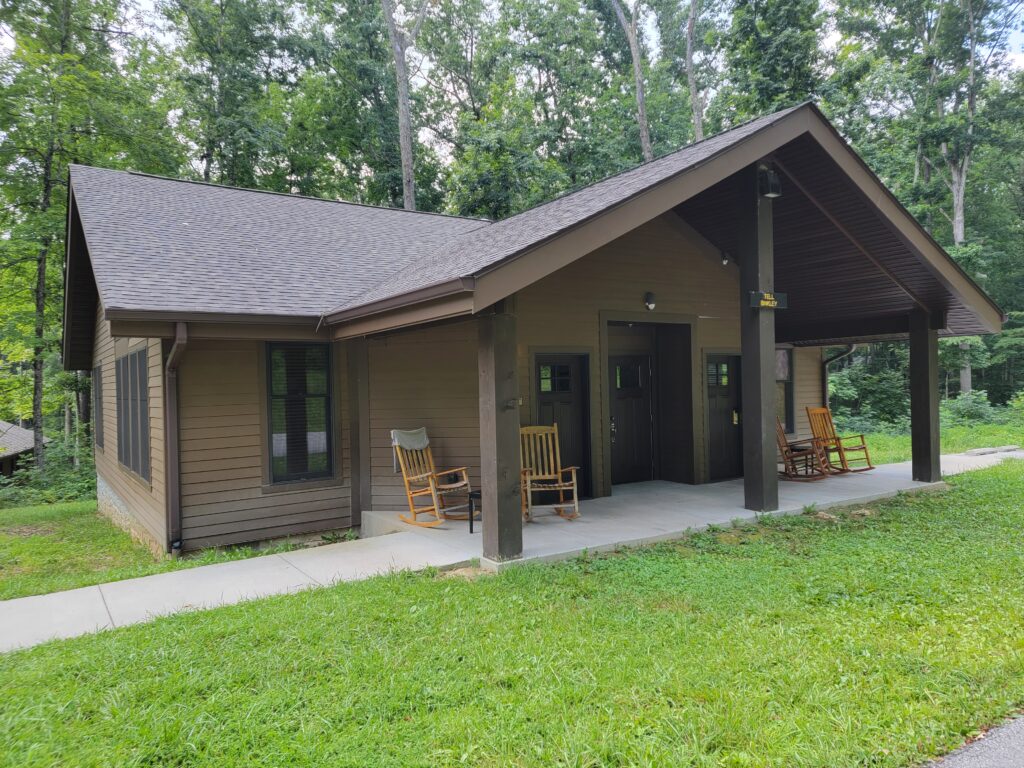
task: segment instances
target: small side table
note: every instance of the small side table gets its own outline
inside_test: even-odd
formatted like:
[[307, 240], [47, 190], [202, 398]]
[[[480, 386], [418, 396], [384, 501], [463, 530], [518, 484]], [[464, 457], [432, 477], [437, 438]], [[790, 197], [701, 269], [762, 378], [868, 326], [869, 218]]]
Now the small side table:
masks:
[[476, 508], [477, 502], [481, 500], [481, 491], [476, 490], [469, 493], [469, 502], [468, 500], [469, 510], [468, 518], [469, 520], [469, 530], [471, 534], [474, 532], [474, 520], [476, 513]]

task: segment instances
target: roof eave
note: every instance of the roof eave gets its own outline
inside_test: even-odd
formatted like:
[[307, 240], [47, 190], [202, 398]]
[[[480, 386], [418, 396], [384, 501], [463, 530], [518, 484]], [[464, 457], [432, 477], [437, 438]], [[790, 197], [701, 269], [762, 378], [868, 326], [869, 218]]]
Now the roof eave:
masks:
[[469, 294], [475, 290], [475, 279], [471, 277], [460, 277], [411, 291], [353, 307], [334, 310], [325, 314], [324, 319], [329, 326], [378, 314], [401, 309], [418, 304], [461, 294]]

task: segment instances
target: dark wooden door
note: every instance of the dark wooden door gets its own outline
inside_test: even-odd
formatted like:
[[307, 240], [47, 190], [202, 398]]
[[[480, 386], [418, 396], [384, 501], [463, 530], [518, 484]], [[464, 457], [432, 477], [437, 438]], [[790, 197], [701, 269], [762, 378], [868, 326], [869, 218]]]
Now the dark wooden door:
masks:
[[708, 355], [705, 371], [708, 408], [709, 440], [709, 478], [713, 481], [739, 477], [743, 472], [742, 443], [742, 419], [740, 373], [740, 357], [736, 355]]
[[682, 324], [662, 324], [657, 326], [656, 341], [657, 347], [655, 371], [657, 379], [656, 434], [658, 475], [659, 479], [683, 483], [694, 483], [693, 460], [693, 381], [691, 359], [691, 339], [690, 326]]
[[610, 383], [611, 481], [615, 484], [652, 480], [654, 476], [653, 425], [651, 381], [651, 357], [645, 355], [609, 356]]
[[576, 466], [580, 468], [578, 475], [581, 496], [591, 496], [588, 360], [587, 355], [538, 355], [536, 359], [538, 418], [538, 425], [558, 424], [560, 457], [563, 467]]

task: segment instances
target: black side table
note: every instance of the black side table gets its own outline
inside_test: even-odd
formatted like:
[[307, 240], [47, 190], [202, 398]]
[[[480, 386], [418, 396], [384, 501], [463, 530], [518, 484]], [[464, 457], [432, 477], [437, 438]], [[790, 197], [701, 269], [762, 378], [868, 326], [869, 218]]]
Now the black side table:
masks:
[[469, 510], [468, 518], [469, 520], [469, 530], [471, 534], [474, 532], [474, 520], [476, 513], [476, 503], [481, 500], [481, 490], [470, 491], [468, 500]]

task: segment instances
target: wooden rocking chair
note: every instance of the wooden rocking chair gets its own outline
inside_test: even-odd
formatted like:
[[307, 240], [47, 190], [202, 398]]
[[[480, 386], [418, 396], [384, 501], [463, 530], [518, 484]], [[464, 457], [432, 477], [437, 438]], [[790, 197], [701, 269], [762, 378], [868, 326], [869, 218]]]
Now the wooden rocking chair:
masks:
[[780, 478], [798, 481], [814, 481], [826, 478], [829, 474], [827, 466], [827, 461], [821, 448], [816, 440], [812, 439], [793, 441], [788, 440], [782, 422], [777, 417], [777, 441], [779, 453], [782, 459], [783, 469], [779, 474]]
[[[407, 431], [391, 430], [392, 447], [403, 477], [409, 508], [409, 516], [399, 514], [400, 519], [410, 524], [426, 527], [435, 527], [447, 520], [468, 520], [471, 487], [466, 466], [437, 472], [425, 428]], [[450, 496], [465, 496], [465, 504], [451, 504]], [[429, 500], [429, 504], [416, 504], [416, 499]], [[434, 518], [420, 521], [420, 515]]]
[[[572, 520], [580, 516], [577, 476], [578, 467], [561, 467], [557, 424], [550, 426], [529, 426], [520, 428], [521, 490], [522, 512], [525, 521], [532, 520], [534, 511], [540, 509], [550, 509], [563, 518]], [[559, 503], [538, 505], [533, 502], [535, 493], [558, 493]], [[566, 491], [572, 492], [571, 502], [566, 502]]]
[[873, 469], [864, 435], [839, 436], [836, 431], [831, 412], [827, 407], [816, 408], [806, 407], [813, 436], [825, 456], [825, 465], [830, 473], [860, 472]]

